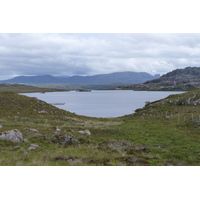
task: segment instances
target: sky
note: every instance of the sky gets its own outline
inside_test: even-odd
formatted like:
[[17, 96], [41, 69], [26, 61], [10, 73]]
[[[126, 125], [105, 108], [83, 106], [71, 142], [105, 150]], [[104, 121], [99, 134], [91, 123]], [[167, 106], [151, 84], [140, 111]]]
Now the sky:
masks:
[[0, 67], [1, 73], [0, 80], [22, 75], [45, 75], [47, 74], [59, 76], [87, 75], [104, 74], [115, 72], [131, 71], [136, 72], [146, 72], [152, 74], [159, 74], [161, 75], [178, 68], [184, 68], [190, 66], [200, 66], [200, 34], [196, 33], [179, 33], [175, 34], [165, 33], [103, 33], [54, 33], [50, 34], [42, 33], [9, 33], [0, 33]]

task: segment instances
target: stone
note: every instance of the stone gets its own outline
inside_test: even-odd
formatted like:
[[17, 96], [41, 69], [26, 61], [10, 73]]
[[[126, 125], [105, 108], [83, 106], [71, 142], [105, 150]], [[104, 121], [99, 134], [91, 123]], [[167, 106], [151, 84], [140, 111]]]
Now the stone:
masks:
[[84, 134], [86, 133], [83, 131], [77, 131], [77, 133]]
[[35, 144], [30, 144], [30, 147], [34, 147], [35, 148], [40, 146], [36, 144]]
[[38, 132], [38, 130], [36, 129], [31, 129], [33, 128], [29, 129], [29, 131], [34, 132]]
[[35, 150], [35, 148], [31, 146], [27, 149], [30, 150]]
[[23, 140], [24, 143], [28, 143], [28, 140], [26, 139]]
[[40, 114], [48, 114], [48, 112], [44, 110], [42, 110], [37, 112]]
[[66, 136], [62, 139], [61, 144], [65, 145], [70, 144], [74, 144], [79, 143], [79, 140], [74, 138], [75, 137], [68, 136]]
[[62, 129], [56, 128], [56, 132], [60, 132], [61, 130]]
[[88, 130], [84, 130], [86, 131], [76, 131], [80, 134], [87, 135], [91, 135], [91, 132]]
[[80, 134], [85, 134], [85, 132], [83, 131], [76, 131]]
[[11, 130], [1, 133], [0, 134], [0, 140], [5, 140], [13, 142], [21, 142], [23, 141], [23, 137], [21, 132], [18, 130]]
[[32, 136], [42, 136], [42, 134], [40, 133], [36, 133]]
[[88, 130], [86, 130], [84, 131], [86, 135], [91, 135], [91, 132]]

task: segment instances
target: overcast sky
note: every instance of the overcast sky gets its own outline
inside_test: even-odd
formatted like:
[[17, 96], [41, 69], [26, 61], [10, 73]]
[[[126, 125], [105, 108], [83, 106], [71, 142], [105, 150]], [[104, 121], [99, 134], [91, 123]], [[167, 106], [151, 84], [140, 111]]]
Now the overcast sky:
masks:
[[115, 33], [85, 34], [63, 34], [65, 33], [57, 34], [47, 34], [43, 33], [39, 34], [34, 33], [32, 34], [27, 33], [23, 34], [11, 33], [10, 34], [0, 33], [0, 68], [1, 72], [0, 78], [1, 80], [21, 75], [42, 75], [46, 74], [55, 75], [92, 75], [126, 71], [143, 72], [147, 72], [151, 74], [163, 74], [178, 68], [184, 68], [188, 66], [200, 66], [200, 34], [194, 34], [190, 33], [186, 34], [166, 34], [156, 33], [158, 34], [138, 33], [123, 33], [119, 34]]

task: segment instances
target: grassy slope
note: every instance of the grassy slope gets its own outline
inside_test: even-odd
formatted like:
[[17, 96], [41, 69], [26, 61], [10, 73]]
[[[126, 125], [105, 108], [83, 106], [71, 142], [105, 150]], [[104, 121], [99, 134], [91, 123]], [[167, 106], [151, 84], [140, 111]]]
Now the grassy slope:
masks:
[[[61, 110], [37, 99], [11, 93], [0, 93], [0, 124], [3, 125], [1, 132], [12, 129], [18, 129], [22, 131], [24, 138], [28, 139], [29, 143], [14, 144], [6, 141], [0, 141], [0, 165], [200, 165], [200, 155], [199, 151], [200, 147], [200, 124], [199, 120], [200, 110], [200, 105], [184, 105], [185, 99], [192, 97], [195, 102], [198, 98], [199, 91], [195, 91], [189, 93], [178, 95], [172, 95], [168, 98], [154, 103], [149, 103], [145, 108], [137, 110], [136, 114], [114, 119], [102, 119], [79, 116], [66, 111]], [[70, 135], [79, 140], [79, 144], [64, 145], [60, 144], [59, 136]], [[39, 137], [32, 137], [25, 134], [27, 128], [35, 128], [43, 135]], [[75, 131], [89, 129], [93, 135], [87, 136], [79, 134]], [[34, 151], [27, 150], [30, 143], [36, 143], [41, 146]], [[61, 130], [57, 137], [55, 135], [55, 127], [59, 127]], [[47, 114], [38, 114], [42, 110], [46, 110]], [[29, 154], [24, 154], [25, 150]]]
[[59, 91], [63, 91], [62, 89], [58, 89], [46, 88], [41, 88], [30, 86], [18, 84], [0, 84], [0, 92], [10, 92], [23, 93], [38, 92], [50, 92]]

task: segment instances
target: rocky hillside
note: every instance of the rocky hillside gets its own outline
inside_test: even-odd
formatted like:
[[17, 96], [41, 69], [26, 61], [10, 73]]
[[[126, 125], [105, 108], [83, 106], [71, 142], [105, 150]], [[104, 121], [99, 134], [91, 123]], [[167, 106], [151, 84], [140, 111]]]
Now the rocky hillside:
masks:
[[190, 91], [185, 93], [179, 94], [171, 95], [164, 99], [159, 100], [154, 102], [146, 102], [146, 106], [144, 108], [136, 110], [136, 115], [149, 116], [162, 117], [166, 118], [170, 120], [174, 120], [183, 123], [193, 122], [192, 126], [200, 128], [200, 90], [196, 90], [194, 91]]
[[146, 82], [142, 84], [138, 84], [127, 86], [127, 88], [131, 88], [137, 90], [177, 90], [186, 91], [190, 90], [199, 89], [200, 87], [200, 67], [188, 67], [184, 69], [177, 69], [164, 75], [159, 78], [152, 80]]

